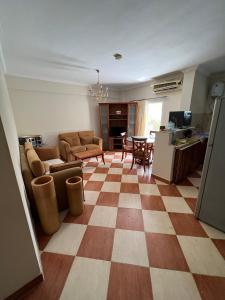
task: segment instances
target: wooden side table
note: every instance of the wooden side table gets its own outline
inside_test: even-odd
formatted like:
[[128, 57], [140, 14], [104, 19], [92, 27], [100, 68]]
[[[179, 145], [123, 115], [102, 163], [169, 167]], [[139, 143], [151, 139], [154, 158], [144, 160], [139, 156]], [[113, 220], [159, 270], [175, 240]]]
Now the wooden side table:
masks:
[[99, 149], [92, 149], [94, 150], [89, 150], [72, 154], [78, 159], [83, 160], [89, 158], [96, 157], [97, 161], [98, 160], [98, 156], [101, 156], [104, 164], [105, 164], [104, 158], [104, 154], [103, 150]]

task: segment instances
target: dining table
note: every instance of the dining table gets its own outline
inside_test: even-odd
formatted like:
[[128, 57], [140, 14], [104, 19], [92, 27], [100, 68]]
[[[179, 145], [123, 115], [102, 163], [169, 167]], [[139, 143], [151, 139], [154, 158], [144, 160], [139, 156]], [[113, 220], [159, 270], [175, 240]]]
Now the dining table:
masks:
[[129, 136], [127, 139], [128, 142], [132, 142], [132, 137], [140, 139], [145, 139], [146, 137], [147, 141], [147, 144], [154, 144], [155, 140], [155, 137], [145, 136]]

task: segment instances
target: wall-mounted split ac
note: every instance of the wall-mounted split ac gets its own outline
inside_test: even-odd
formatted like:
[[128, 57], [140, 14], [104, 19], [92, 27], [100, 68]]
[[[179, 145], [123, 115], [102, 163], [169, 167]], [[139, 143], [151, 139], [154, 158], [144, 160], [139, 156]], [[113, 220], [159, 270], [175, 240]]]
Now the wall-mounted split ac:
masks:
[[181, 76], [179, 76], [179, 77], [171, 79], [157, 80], [153, 85], [153, 91], [157, 94], [167, 93], [169, 92], [176, 91], [182, 88], [183, 81], [183, 77]]

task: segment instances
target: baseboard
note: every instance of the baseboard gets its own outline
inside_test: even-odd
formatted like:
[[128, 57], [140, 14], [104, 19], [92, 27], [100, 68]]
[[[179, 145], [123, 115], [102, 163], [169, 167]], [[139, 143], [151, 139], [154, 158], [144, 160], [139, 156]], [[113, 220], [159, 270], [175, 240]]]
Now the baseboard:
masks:
[[7, 300], [16, 300], [23, 299], [23, 296], [31, 289], [44, 280], [43, 275], [41, 274], [38, 276], [18, 290], [11, 295], [4, 299]]
[[167, 180], [163, 178], [156, 175], [152, 174], [152, 178], [153, 176], [154, 178], [159, 180], [165, 183], [170, 184], [173, 182], [168, 180]]

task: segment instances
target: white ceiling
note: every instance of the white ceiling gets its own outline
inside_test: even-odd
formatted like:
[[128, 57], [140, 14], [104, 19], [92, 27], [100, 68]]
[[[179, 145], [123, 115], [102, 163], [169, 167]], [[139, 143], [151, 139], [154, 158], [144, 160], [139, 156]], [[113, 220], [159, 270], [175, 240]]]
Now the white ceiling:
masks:
[[[225, 55], [225, 0], [79, 0], [19, 0], [0, 0], [0, 10], [1, 40], [8, 74], [56, 81], [80, 83], [95, 83], [96, 75], [94, 71], [86, 69], [75, 68], [74, 65], [91, 68], [99, 68], [101, 80], [105, 83], [118, 84], [130, 84], [148, 80], [153, 77], [170, 72], [183, 69]], [[116, 52], [122, 53], [124, 57], [122, 61], [115, 61], [112, 55]]]

